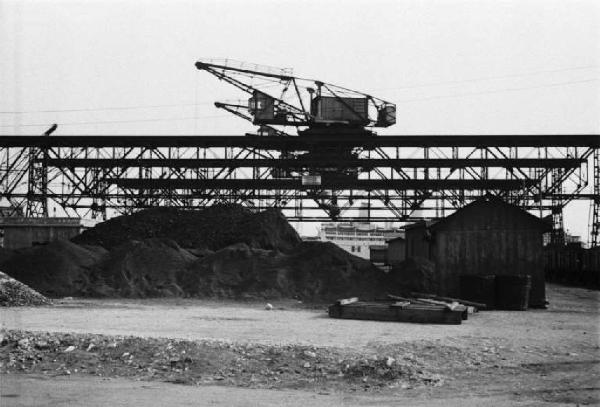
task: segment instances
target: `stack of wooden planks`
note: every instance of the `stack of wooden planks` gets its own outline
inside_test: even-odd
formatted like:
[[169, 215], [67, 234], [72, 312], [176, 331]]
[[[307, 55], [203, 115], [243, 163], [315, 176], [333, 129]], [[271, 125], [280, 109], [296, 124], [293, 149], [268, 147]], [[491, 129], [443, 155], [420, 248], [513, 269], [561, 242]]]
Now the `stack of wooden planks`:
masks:
[[[369, 320], [390, 321], [435, 324], [461, 324], [463, 320], [467, 320], [469, 313], [477, 312], [478, 307], [473, 303], [467, 304], [457, 299], [443, 300], [427, 294], [413, 297], [401, 297], [389, 294], [386, 299], [374, 301], [361, 301], [356, 297], [338, 300], [328, 308], [329, 317], [335, 318]], [[483, 304], [476, 304], [480, 306], [486, 306]]]

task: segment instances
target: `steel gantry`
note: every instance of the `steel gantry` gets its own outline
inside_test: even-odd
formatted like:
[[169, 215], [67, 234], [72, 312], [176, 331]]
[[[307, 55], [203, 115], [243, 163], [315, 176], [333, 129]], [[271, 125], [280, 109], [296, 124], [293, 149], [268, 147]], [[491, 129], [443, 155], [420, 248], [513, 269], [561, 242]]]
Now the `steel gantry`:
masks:
[[[237, 203], [256, 210], [277, 207], [292, 221], [409, 221], [442, 217], [484, 195], [493, 194], [554, 221], [553, 243], [562, 242], [562, 208], [574, 199], [593, 199], [595, 211], [591, 232], [594, 242], [598, 242], [598, 154], [600, 135], [468, 135], [378, 136], [372, 129], [392, 127], [396, 122], [396, 105], [375, 96], [322, 81], [294, 76], [291, 70], [227, 60], [197, 60], [195, 67], [238, 89], [245, 100], [234, 102], [216, 102], [215, 106], [256, 125], [255, 133], [241, 136], [54, 136], [55, 125], [42, 136], [0, 136], [0, 195], [3, 214], [11, 211], [29, 216], [63, 215], [101, 218], [155, 206], [198, 208], [220, 203]], [[589, 194], [589, 162], [593, 162], [594, 191]]]
[[595, 149], [593, 153], [593, 194], [589, 230], [590, 228], [590, 246], [595, 247], [600, 246], [600, 149]]
[[[594, 162], [594, 176], [598, 178], [598, 153], [600, 137], [596, 135], [534, 135], [474, 136], [461, 135], [399, 136], [313, 138], [293, 136], [240, 136], [0, 136], [0, 196], [13, 208], [30, 216], [47, 216], [50, 210], [61, 215], [103, 218], [144, 208], [158, 206], [197, 208], [223, 202], [240, 204], [257, 210], [278, 206], [291, 221], [410, 221], [418, 219], [443, 217], [484, 194], [493, 194], [542, 216], [552, 215], [555, 221], [564, 206], [574, 199], [591, 199], [597, 202], [597, 191], [588, 194], [588, 162]], [[332, 154], [336, 148], [353, 154]], [[315, 154], [324, 149], [329, 154]]]

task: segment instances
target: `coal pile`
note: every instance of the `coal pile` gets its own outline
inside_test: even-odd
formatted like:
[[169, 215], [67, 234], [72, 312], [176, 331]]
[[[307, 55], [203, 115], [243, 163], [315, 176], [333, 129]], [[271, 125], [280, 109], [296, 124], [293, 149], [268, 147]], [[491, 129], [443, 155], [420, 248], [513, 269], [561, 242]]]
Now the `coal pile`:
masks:
[[181, 286], [186, 288], [187, 295], [201, 297], [218, 297], [222, 298], [251, 297], [263, 293], [278, 296], [276, 291], [286, 289], [285, 284], [276, 284], [278, 270], [283, 257], [282, 252], [251, 248], [246, 243], [239, 243], [227, 247], [195, 261], [179, 273], [178, 280]]
[[89, 294], [96, 296], [131, 297], [184, 296], [184, 290], [177, 284], [176, 277], [192, 262], [198, 258], [182, 248], [174, 240], [155, 238], [141, 241], [130, 241], [114, 248], [107, 256], [93, 268], [90, 278]]
[[99, 224], [95, 227], [85, 231], [80, 235], [71, 240], [75, 243], [82, 244], [100, 245], [108, 250], [132, 240], [142, 240], [157, 237], [171, 239], [180, 246], [186, 248], [217, 250], [236, 243], [244, 243], [251, 247], [273, 250], [288, 251], [301, 242], [299, 235], [288, 223], [280, 211], [272, 209], [257, 214], [239, 205], [219, 205], [200, 210], [183, 210], [175, 208], [152, 208], [129, 215], [120, 216]]
[[331, 242], [303, 242], [289, 256], [287, 261], [293, 272], [289, 278], [293, 282], [300, 297], [315, 300], [324, 300], [329, 301], [350, 296], [359, 296], [366, 299], [379, 295], [382, 291], [381, 284], [385, 274], [370, 262], [347, 252]]
[[84, 232], [71, 241], [61, 241], [8, 253], [3, 262], [0, 258], [0, 269], [49, 297], [80, 296], [105, 297], [152, 297], [171, 296], [227, 298], [296, 298], [311, 301], [329, 301], [349, 296], [373, 297], [381, 293], [383, 273], [369, 262], [348, 253], [332, 243], [314, 242], [303, 242], [278, 209], [255, 213], [238, 206], [217, 206], [201, 210], [180, 210], [173, 208], [158, 208], [112, 219]]
[[67, 241], [56, 241], [49, 244], [16, 250], [13, 255], [1, 263], [0, 267], [9, 275], [49, 297], [60, 297], [84, 294], [90, 286], [90, 275], [92, 268], [106, 253], [105, 249], [97, 248], [92, 249], [83, 247]]
[[108, 251], [100, 246], [77, 245], [69, 241], [57, 241], [47, 245], [18, 250], [0, 266], [10, 275], [50, 297], [79, 296], [104, 297], [140, 297], [183, 296], [186, 292], [177, 284], [176, 276], [198, 257], [181, 248], [173, 240], [156, 238], [139, 241], [129, 241]]
[[291, 253], [282, 253], [278, 251], [252, 248], [245, 244], [238, 244], [227, 247], [192, 263], [179, 277], [180, 284], [191, 296], [231, 298], [296, 298], [309, 301], [330, 301], [344, 296], [357, 295], [364, 297], [373, 297], [381, 293], [381, 281], [383, 273], [369, 262], [348, 253], [332, 243], [314, 242], [302, 242]]
[[12, 278], [4, 273], [0, 272], [0, 306], [32, 306], [47, 305], [51, 303], [50, 300], [26, 285]]

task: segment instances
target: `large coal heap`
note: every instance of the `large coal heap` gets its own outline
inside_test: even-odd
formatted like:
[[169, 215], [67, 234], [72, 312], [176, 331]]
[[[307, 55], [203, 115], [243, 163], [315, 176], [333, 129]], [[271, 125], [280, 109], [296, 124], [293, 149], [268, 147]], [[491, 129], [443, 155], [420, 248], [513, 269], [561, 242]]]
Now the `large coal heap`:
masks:
[[150, 209], [104, 222], [69, 241], [63, 241], [1, 254], [0, 265], [8, 274], [50, 297], [71, 296], [116, 297], [151, 297], [170, 296], [236, 298], [296, 298], [318, 302], [356, 295], [371, 297], [381, 293], [384, 274], [369, 262], [348, 253], [332, 243], [314, 242], [303, 242], [278, 209], [255, 213], [238, 206], [217, 206], [201, 210], [182, 210], [171, 208]]
[[239, 205], [218, 205], [200, 210], [183, 210], [175, 208], [156, 208], [144, 210], [130, 215], [120, 216], [99, 224], [71, 240], [79, 244], [99, 245], [107, 249], [111, 249], [131, 240], [142, 240], [155, 237], [171, 239], [183, 248], [218, 250], [235, 243], [244, 243], [251, 247], [273, 250], [288, 251], [301, 242], [299, 235], [289, 224], [279, 210], [271, 209], [257, 214]]

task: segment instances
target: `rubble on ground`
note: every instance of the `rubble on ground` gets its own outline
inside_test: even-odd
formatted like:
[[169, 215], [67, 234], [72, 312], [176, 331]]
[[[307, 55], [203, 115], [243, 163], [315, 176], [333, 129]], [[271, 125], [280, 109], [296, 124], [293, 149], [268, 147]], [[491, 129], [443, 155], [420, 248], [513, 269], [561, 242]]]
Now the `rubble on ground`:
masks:
[[433, 371], [411, 352], [396, 350], [392, 353], [382, 347], [379, 354], [365, 354], [361, 352], [334, 348], [297, 345], [276, 345], [240, 344], [218, 341], [193, 341], [153, 338], [126, 337], [86, 334], [36, 333], [20, 331], [9, 331], [0, 335], [0, 358], [3, 362], [0, 366], [0, 373], [28, 373], [60, 375], [86, 374], [107, 377], [126, 377], [141, 380], [154, 380], [196, 385], [207, 384], [279, 389], [292, 388], [354, 389], [373, 390], [388, 388], [441, 385], [443, 377]]
[[0, 272], [0, 306], [35, 306], [51, 304], [51, 301], [36, 291], [24, 284], [12, 278], [4, 273]]

